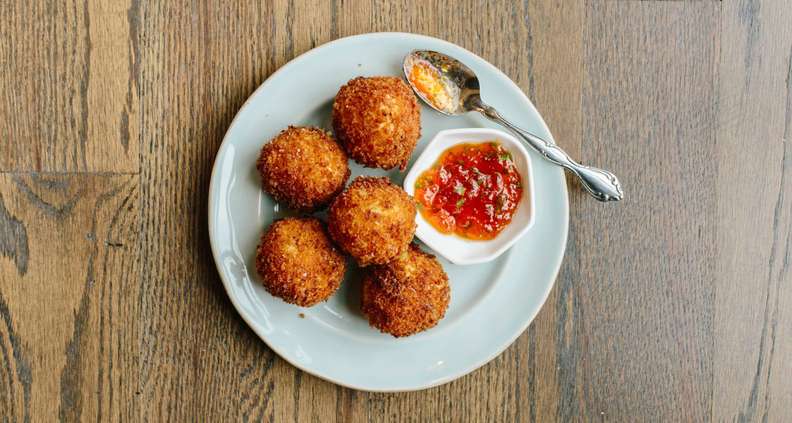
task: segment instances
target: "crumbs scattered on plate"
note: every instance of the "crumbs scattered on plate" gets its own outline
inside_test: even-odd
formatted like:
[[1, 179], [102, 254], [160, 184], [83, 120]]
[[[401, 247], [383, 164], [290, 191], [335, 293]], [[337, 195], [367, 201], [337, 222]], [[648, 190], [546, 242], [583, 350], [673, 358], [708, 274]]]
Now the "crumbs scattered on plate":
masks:
[[300, 313], [297, 315], [301, 318], [305, 318], [305, 314], [304, 313]]

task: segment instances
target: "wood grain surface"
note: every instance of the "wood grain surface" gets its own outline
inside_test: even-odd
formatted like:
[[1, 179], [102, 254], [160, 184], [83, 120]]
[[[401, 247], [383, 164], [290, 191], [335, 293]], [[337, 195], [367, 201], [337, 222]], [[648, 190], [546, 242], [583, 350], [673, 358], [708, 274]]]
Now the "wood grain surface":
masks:
[[718, 69], [720, 82], [716, 160], [718, 164], [717, 209], [717, 259], [715, 263], [714, 345], [713, 376], [713, 418], [717, 420], [764, 421], [792, 420], [792, 273], [792, 25], [792, 8], [785, 2], [728, 4], [724, 2], [721, 18], [721, 56]]
[[[281, 0], [223, 5], [204, 1], [104, 1], [25, 2], [15, 0], [0, 3], [0, 421], [711, 421], [789, 421], [792, 417], [792, 30], [792, 9], [786, 1], [754, 0], [679, 2], [647, 1], [334, 1], [320, 2]], [[363, 393], [336, 386], [294, 369], [265, 346], [235, 312], [221, 285], [209, 249], [205, 210], [211, 165], [223, 135], [240, 105], [267, 76], [295, 56], [338, 37], [374, 31], [405, 31], [441, 37], [469, 49], [502, 69], [532, 98], [560, 144], [576, 158], [614, 170], [625, 185], [626, 199], [618, 204], [597, 204], [570, 178], [570, 235], [564, 264], [548, 301], [527, 331], [501, 356], [469, 375], [441, 387], [401, 394]]]

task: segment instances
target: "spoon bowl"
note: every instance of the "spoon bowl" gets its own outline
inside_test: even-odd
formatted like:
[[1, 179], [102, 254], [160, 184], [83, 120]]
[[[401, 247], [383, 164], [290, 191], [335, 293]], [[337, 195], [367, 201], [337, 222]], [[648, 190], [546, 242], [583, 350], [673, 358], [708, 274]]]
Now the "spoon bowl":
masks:
[[[443, 54], [433, 51], [419, 50], [406, 56], [403, 62], [403, 71], [413, 89], [422, 100], [435, 110], [446, 115], [457, 115], [469, 112], [463, 102], [472, 95], [479, 95], [479, 82], [475, 73], [463, 63]], [[438, 104], [430, 98], [421, 90], [416, 89], [415, 82], [409, 77], [414, 74], [416, 67], [427, 66], [430, 72], [434, 72], [439, 81], [451, 100], [448, 104]]]

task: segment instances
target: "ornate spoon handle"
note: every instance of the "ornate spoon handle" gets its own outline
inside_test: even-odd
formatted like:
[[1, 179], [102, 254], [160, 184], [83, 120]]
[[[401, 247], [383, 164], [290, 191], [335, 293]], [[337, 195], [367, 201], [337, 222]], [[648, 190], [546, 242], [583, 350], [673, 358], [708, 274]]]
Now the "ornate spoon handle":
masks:
[[621, 200], [623, 196], [622, 188], [616, 176], [611, 172], [601, 169], [580, 164], [575, 161], [564, 151], [559, 147], [513, 124], [504, 118], [492, 107], [483, 103], [479, 99], [479, 106], [474, 108], [491, 120], [496, 122], [509, 129], [520, 137], [532, 148], [543, 155], [546, 159], [569, 170], [577, 175], [585, 189], [596, 199], [604, 202]]

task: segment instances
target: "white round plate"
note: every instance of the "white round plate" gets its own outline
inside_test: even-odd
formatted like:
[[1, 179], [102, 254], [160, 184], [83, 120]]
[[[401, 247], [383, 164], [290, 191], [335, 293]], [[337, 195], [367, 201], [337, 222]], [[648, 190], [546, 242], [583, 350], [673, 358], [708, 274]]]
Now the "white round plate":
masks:
[[[355, 76], [401, 75], [401, 59], [413, 49], [432, 49], [460, 59], [479, 75], [484, 100], [498, 108], [505, 116], [546, 139], [552, 139], [547, 126], [523, 92], [499, 70], [469, 51], [439, 39], [404, 33], [374, 33], [339, 39], [306, 52], [277, 71], [254, 92], [235, 117], [216, 156], [209, 191], [209, 232], [214, 259], [231, 301], [248, 325], [280, 356], [298, 368], [339, 385], [367, 391], [409, 391], [440, 385], [469, 373], [496, 357], [527, 328], [550, 292], [562, 260], [568, 232], [568, 205], [566, 184], [562, 171], [532, 152], [536, 209], [534, 225], [518, 243], [493, 262], [459, 267], [441, 259], [451, 283], [451, 303], [444, 319], [435, 328], [409, 337], [397, 339], [372, 329], [359, 310], [359, 270], [353, 265], [338, 292], [325, 302], [310, 308], [299, 308], [271, 296], [261, 287], [255, 269], [255, 251], [260, 235], [274, 219], [290, 214], [261, 190], [255, 163], [261, 146], [288, 125], [316, 125], [329, 130], [332, 100], [340, 86]], [[422, 111], [422, 136], [414, 153], [413, 161], [436, 132], [444, 129], [497, 126], [474, 114], [448, 118], [423, 106]], [[367, 169], [350, 162], [353, 178], [360, 174], [388, 175], [400, 186], [405, 173]]]

